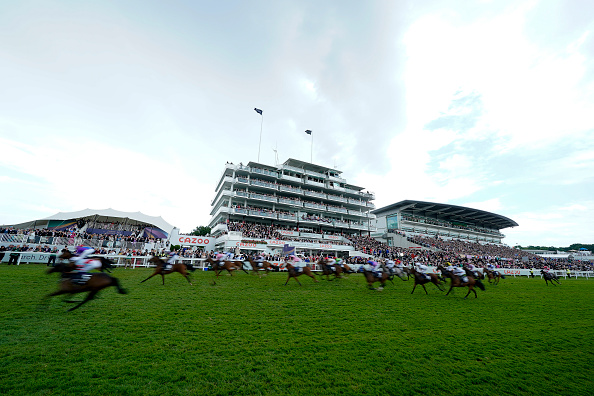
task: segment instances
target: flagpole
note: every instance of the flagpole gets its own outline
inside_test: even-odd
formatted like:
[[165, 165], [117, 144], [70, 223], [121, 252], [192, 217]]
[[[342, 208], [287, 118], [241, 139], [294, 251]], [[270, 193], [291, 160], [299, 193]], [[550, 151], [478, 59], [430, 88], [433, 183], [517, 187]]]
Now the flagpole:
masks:
[[260, 156], [261, 140], [262, 136], [263, 120], [263, 113], [261, 113], [261, 127], [259, 143], [258, 156], [258, 164], [260, 161]]
[[311, 133], [311, 142], [310, 157], [310, 161], [313, 165], [313, 133]]

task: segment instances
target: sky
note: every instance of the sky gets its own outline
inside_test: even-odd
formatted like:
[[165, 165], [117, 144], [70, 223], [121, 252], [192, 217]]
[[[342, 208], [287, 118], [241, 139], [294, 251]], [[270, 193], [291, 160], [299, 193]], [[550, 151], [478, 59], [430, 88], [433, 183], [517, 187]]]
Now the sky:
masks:
[[[511, 218], [520, 226], [503, 230], [506, 245], [568, 246], [573, 243], [594, 243], [594, 4], [590, 1], [487, 0], [461, 3], [457, 1], [187, 1], [0, 1], [0, 224], [15, 224], [69, 211], [110, 208], [159, 216], [186, 232], [209, 222], [214, 191], [226, 162], [259, 162], [272, 165], [293, 158], [341, 170], [348, 182], [376, 193], [376, 208], [407, 199], [447, 203], [485, 210]], [[263, 109], [263, 119], [253, 108]]]

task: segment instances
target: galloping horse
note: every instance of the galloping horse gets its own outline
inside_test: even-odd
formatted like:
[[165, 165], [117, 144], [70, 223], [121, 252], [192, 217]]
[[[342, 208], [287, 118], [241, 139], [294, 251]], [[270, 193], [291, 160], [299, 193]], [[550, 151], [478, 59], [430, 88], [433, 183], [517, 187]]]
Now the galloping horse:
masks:
[[210, 264], [214, 271], [217, 278], [223, 270], [227, 270], [232, 277], [234, 271], [238, 270], [242, 270], [247, 273], [248, 273], [243, 267], [244, 263], [240, 261], [225, 261], [221, 264], [219, 261], [215, 260], [210, 257], [208, 257], [205, 261]]
[[157, 265], [154, 271], [150, 276], [140, 282], [142, 283], [155, 276], [156, 275], [162, 275], [162, 283], [164, 286], [164, 276], [173, 272], [177, 272], [184, 276], [188, 282], [192, 285], [189, 275], [187, 271], [188, 269], [193, 272], [196, 269], [190, 264], [178, 263], [172, 264], [170, 269], [166, 269], [167, 262], [156, 256], [152, 256], [149, 262]]
[[[363, 274], [368, 284], [368, 288], [371, 290], [375, 290], [382, 291], [384, 288], [387, 280], [392, 281], [393, 277], [394, 276], [385, 271], [377, 272], [370, 271], [364, 268]], [[376, 288], [372, 285], [376, 282], [380, 282], [380, 287]]]
[[89, 280], [84, 284], [78, 284], [73, 282], [72, 278], [67, 275], [74, 269], [74, 265], [70, 263], [66, 264], [60, 263], [48, 269], [47, 273], [50, 274], [55, 272], [59, 272], [63, 275], [59, 285], [59, 289], [55, 292], [51, 293], [43, 298], [46, 300], [50, 297], [65, 294], [76, 294], [84, 292], [89, 292], [84, 300], [72, 308], [67, 311], [73, 311], [94, 298], [99, 291], [110, 286], [113, 286], [117, 288], [118, 293], [123, 294], [127, 293], [120, 285], [118, 279], [104, 273], [92, 273]]
[[492, 271], [485, 267], [484, 269], [483, 267], [483, 274], [485, 274], [488, 279], [489, 283], [494, 282], [493, 284], [496, 285], [499, 283], [500, 279], [505, 279], [505, 276], [503, 275], [498, 271]]
[[549, 272], [545, 272], [544, 270], [540, 270], [541, 274], [546, 283], [547, 287], [549, 282], [555, 286], [557, 285], [553, 282], [556, 282], [559, 286], [560, 284], [559, 280], [557, 276], [557, 275], [554, 274]]
[[410, 273], [414, 275], [414, 286], [411, 294], [413, 294], [417, 285], [421, 285], [425, 291], [426, 294], [428, 294], [426, 289], [424, 285], [430, 282], [434, 284], [441, 291], [445, 291], [441, 286], [442, 282], [439, 280], [437, 275], [432, 273], [428, 275], [428, 279], [422, 274], [413, 269], [412, 268]]
[[392, 268], [390, 268], [384, 265], [381, 266], [384, 270], [384, 272], [386, 272], [390, 275], [394, 275], [399, 277], [402, 281], [407, 281], [410, 275], [409, 273], [405, 271], [408, 268], [404, 267], [401, 269], [396, 267]]
[[272, 269], [277, 269], [278, 267], [267, 261], [262, 261], [261, 263], [254, 261], [252, 257], [248, 256], [247, 260], [250, 264], [252, 268], [252, 271], [257, 274], [261, 277], [260, 271], [258, 270], [262, 269], [264, 270], [266, 275], [268, 275], [271, 268]]
[[[111, 260], [105, 257], [99, 256], [90, 256], [85, 260], [90, 260], [99, 261], [101, 264], [100, 271], [102, 272], [107, 271], [105, 272], [111, 273], [112, 272], [108, 269], [113, 267], [114, 262]], [[73, 257], [74, 257], [74, 254], [68, 250], [65, 249], [62, 253], [58, 258], [61, 259], [68, 260]]]
[[343, 278], [343, 270], [341, 266], [337, 264], [329, 265], [324, 259], [320, 259], [316, 264], [319, 265], [322, 271], [323, 272], [317, 274], [321, 276], [326, 276], [326, 280], [330, 281], [329, 276], [334, 274], [334, 278], [332, 280], [339, 278]]
[[315, 281], [313, 282], [319, 282], [315, 277], [312, 272], [310, 267], [306, 266], [304, 267], [300, 267], [299, 270], [291, 264], [290, 263], [286, 263], [286, 267], [288, 272], [288, 277], [285, 286], [289, 283], [288, 282], [291, 278], [295, 279], [300, 286], [301, 286], [301, 284], [297, 278], [302, 275], [306, 275], [310, 277]]
[[450, 288], [446, 294], [447, 297], [454, 287], [468, 287], [468, 292], [464, 298], [466, 299], [472, 290], [476, 298], [478, 297], [475, 289], [474, 288], [475, 285], [484, 291], [485, 287], [479, 279], [475, 279], [473, 275], [466, 275], [467, 279], [467, 282], [462, 282], [462, 279], [458, 276], [454, 275], [451, 271], [447, 271], [439, 265], [438, 269], [442, 269], [443, 276], [451, 279]]

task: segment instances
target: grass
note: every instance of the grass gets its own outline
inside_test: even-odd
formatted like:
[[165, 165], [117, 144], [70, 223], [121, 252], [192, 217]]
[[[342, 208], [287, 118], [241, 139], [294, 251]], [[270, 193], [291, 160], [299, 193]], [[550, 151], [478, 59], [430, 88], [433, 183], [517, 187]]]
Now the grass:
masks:
[[591, 395], [594, 348], [592, 344], [594, 280], [562, 280], [561, 287], [545, 286], [543, 279], [507, 278], [498, 286], [487, 285], [487, 291], [465, 301], [462, 288], [447, 297], [430, 284], [428, 296], [419, 288], [411, 296], [412, 282], [396, 281], [381, 292], [367, 290], [362, 275], [352, 275], [347, 279], [315, 284], [308, 278], [300, 277], [301, 288], [293, 280], [285, 287], [286, 274], [273, 274], [263, 279], [243, 274], [223, 278], [212, 287], [213, 273], [194, 272], [192, 287], [178, 274], [168, 275], [164, 287], [159, 276], [142, 284], [138, 283], [149, 275], [150, 269], [118, 269], [113, 272], [130, 294], [120, 296], [113, 288], [104, 290], [97, 299], [70, 313], [64, 311], [71, 306], [55, 296], [44, 310], [38, 306], [42, 296], [56, 289], [56, 277], [44, 274], [45, 265], [24, 265], [17, 267], [0, 266], [0, 393], [12, 395], [95, 395], [113, 394], [172, 395], [240, 395], [335, 395], [438, 394], [457, 395]]

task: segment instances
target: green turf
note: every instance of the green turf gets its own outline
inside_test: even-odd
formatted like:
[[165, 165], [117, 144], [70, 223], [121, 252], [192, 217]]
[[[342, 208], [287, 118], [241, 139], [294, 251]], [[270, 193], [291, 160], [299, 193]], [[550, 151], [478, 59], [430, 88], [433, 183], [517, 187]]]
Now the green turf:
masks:
[[285, 287], [286, 274], [274, 274], [262, 279], [244, 274], [222, 278], [215, 287], [211, 285], [213, 273], [194, 272], [192, 287], [178, 274], [168, 275], [164, 287], [159, 276], [140, 284], [150, 269], [117, 269], [113, 272], [130, 294], [120, 296], [113, 288], [104, 290], [99, 297], [74, 312], [65, 312], [71, 305], [55, 296], [44, 310], [38, 307], [42, 296], [56, 289], [56, 275], [44, 275], [45, 265], [22, 265], [18, 267], [0, 266], [0, 394], [31, 395], [174, 394], [359, 395], [413, 394], [440, 395], [592, 395], [594, 280], [562, 280], [560, 287], [546, 286], [542, 279], [507, 278], [498, 286], [490, 286], [476, 298], [463, 299], [465, 292], [460, 289], [447, 297], [430, 284], [428, 296], [419, 288], [411, 296], [412, 282], [395, 281], [382, 292], [366, 290], [362, 275], [351, 275], [349, 279], [314, 284], [310, 278], [300, 277], [303, 287], [292, 281]]

